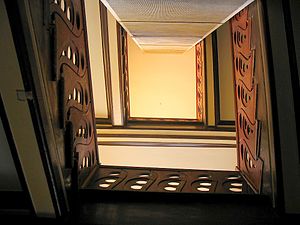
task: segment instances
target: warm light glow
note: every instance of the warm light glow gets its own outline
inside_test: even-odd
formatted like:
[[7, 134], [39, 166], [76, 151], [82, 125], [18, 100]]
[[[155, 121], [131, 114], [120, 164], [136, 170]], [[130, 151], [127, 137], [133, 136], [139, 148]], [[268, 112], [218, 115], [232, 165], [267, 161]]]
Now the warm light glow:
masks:
[[194, 47], [190, 50], [182, 54], [171, 54], [149, 53], [143, 52], [129, 36], [128, 39], [129, 82], [130, 104], [130, 117], [137, 117], [160, 118], [169, 118], [196, 119], [196, 72], [195, 51]]

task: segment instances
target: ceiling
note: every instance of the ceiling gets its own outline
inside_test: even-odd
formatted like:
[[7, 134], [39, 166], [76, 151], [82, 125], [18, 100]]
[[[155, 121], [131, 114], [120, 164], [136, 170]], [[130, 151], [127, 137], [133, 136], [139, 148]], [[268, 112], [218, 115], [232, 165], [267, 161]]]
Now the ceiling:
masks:
[[255, 0], [150, 0], [101, 0], [127, 32], [128, 32], [139, 46], [139, 47], [148, 52], [166, 52], [164, 51], [184, 52], [189, 49], [212, 32], [238, 12]]

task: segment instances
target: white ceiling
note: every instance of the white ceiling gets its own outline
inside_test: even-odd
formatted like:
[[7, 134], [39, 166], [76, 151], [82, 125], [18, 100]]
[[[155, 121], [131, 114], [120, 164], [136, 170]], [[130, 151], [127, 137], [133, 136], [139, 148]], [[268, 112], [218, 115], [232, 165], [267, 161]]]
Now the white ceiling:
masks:
[[254, 0], [101, 0], [114, 16], [117, 20], [127, 31], [141, 48], [148, 51], [160, 49], [162, 51], [172, 48], [180, 52], [183, 52], [190, 48], [213, 31]]

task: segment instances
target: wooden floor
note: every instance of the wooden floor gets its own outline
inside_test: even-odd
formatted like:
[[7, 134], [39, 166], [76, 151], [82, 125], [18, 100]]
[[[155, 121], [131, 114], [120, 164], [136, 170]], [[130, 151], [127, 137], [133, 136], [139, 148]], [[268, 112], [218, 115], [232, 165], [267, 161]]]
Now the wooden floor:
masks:
[[223, 225], [268, 225], [299, 224], [300, 217], [292, 216], [280, 216], [270, 205], [265, 199], [243, 199], [226, 199], [206, 198], [206, 199], [194, 201], [162, 201], [158, 202], [154, 201], [145, 202], [141, 201], [125, 201], [124, 199], [120, 201], [113, 199], [100, 202], [94, 201], [83, 201], [76, 214], [71, 218], [67, 220], [38, 219], [33, 217], [25, 216], [17, 216], [0, 215], [1, 224], [30, 224], [35, 225], [39, 224], [44, 225], [69, 224], [92, 225]]
[[40, 219], [30, 216], [17, 216], [0, 213], [0, 225], [13, 224], [50, 225], [64, 224], [95, 225], [223, 225], [287, 225], [299, 224], [300, 216], [288, 216], [279, 215], [271, 206], [267, 199], [260, 196], [253, 196], [246, 198], [232, 197], [216, 196], [193, 199], [174, 199], [142, 198], [132, 200], [132, 195], [118, 200], [118, 196], [111, 198], [103, 198], [103, 202], [98, 199], [87, 199], [81, 198], [81, 203], [76, 213], [70, 218], [64, 220], [44, 219]]

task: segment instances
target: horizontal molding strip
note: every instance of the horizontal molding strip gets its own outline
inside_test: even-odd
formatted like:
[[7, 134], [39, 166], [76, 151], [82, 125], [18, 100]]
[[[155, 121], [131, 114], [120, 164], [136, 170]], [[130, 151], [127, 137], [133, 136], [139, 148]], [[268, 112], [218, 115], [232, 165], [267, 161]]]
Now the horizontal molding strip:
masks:
[[168, 142], [170, 143], [162, 142], [143, 142], [125, 141], [100, 141], [99, 143], [98, 141], [98, 146], [143, 146], [162, 147], [188, 147], [207, 148], [236, 148], [236, 145], [234, 144], [230, 144], [210, 143], [184, 143]]
[[159, 138], [163, 139], [167, 138], [174, 139], [204, 139], [223, 140], [236, 140], [236, 137], [234, 136], [208, 136], [184, 135], [176, 135], [158, 134], [135, 134], [117, 133], [111, 133], [113, 134], [107, 133], [103, 133], [99, 134], [98, 132], [97, 137], [118, 137], [122, 138], [126, 137], [131, 138]]
[[176, 138], [172, 138], [174, 139], [168, 138], [163, 139], [159, 138], [138, 138], [132, 137], [134, 138], [130, 138], [124, 137], [126, 138], [118, 137], [98, 137], [97, 140], [101, 142], [107, 141], [110, 142], [117, 142], [121, 141], [132, 142], [150, 142], [169, 143], [193, 143], [197, 144], [201, 143], [212, 144], [218, 143], [219, 144], [236, 144], [236, 140], [230, 140], [210, 139], [196, 139]]
[[185, 136], [183, 135], [190, 136], [194, 136], [199, 138], [202, 136], [226, 137], [236, 137], [236, 132], [234, 131], [206, 131], [202, 130], [198, 131], [192, 130], [171, 130], [163, 129], [159, 130], [151, 129], [114, 129], [98, 128], [97, 130], [97, 134], [130, 134], [134, 135], [138, 134], [157, 135], [174, 135]]

